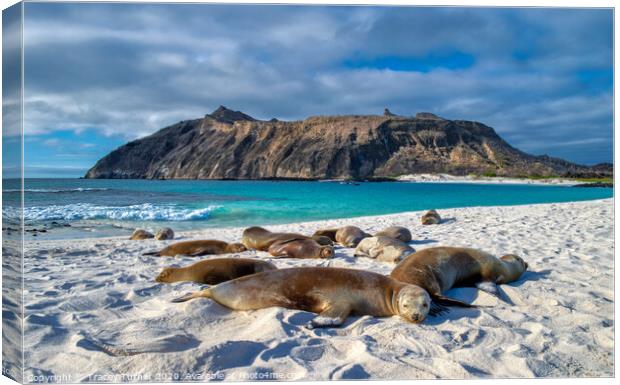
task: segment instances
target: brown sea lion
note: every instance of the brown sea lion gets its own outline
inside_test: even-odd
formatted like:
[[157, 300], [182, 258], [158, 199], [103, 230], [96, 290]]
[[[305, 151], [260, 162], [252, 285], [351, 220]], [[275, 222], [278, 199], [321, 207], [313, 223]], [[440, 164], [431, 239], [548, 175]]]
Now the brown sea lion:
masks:
[[333, 246], [333, 242], [334, 243], [329, 237], [325, 236], [317, 235], [313, 235], [311, 238], [317, 242], [319, 244], [325, 246]]
[[274, 243], [269, 247], [268, 251], [271, 255], [276, 257], [299, 258], [320, 258], [324, 259], [333, 257], [334, 255], [333, 247], [329, 245], [321, 245], [312, 239], [294, 239], [296, 240], [280, 241]]
[[171, 228], [167, 227], [160, 229], [156, 232], [155, 237], [155, 239], [160, 240], [170, 240], [174, 238], [174, 232]]
[[355, 250], [355, 256], [369, 257], [384, 262], [396, 262], [415, 252], [415, 250], [404, 242], [397, 239], [386, 236], [376, 236], [365, 238], [359, 242]]
[[339, 228], [331, 228], [329, 229], [321, 229], [314, 232], [313, 236], [323, 236], [328, 238], [334, 242], [336, 242], [336, 233], [338, 232]]
[[336, 233], [336, 242], [337, 242], [346, 247], [356, 247], [362, 239], [372, 236], [365, 232], [358, 227], [354, 226], [345, 226], [338, 229]]
[[329, 238], [333, 241], [338, 243], [346, 247], [356, 247], [357, 245], [363, 238], [370, 237], [371, 235], [365, 232], [358, 227], [354, 226], [344, 226], [339, 228], [321, 229], [316, 231], [313, 236], [324, 236]]
[[263, 251], [267, 251], [272, 244], [276, 242], [288, 241], [302, 239], [311, 239], [311, 237], [295, 233], [284, 233], [272, 232], [262, 227], [254, 226], [256, 227], [251, 227], [244, 230], [242, 236], [242, 243], [249, 249], [253, 249]]
[[480, 250], [470, 248], [450, 247], [436, 247], [425, 249], [412, 254], [399, 263], [391, 272], [390, 276], [402, 282], [417, 285], [427, 290], [432, 298], [445, 304], [470, 307], [471, 305], [445, 297], [442, 294], [453, 287], [462, 286], [474, 286], [494, 294], [498, 295], [496, 284], [505, 284], [516, 280], [528, 269], [528, 264], [522, 259], [515, 255], [505, 255], [499, 258]]
[[143, 255], [168, 256], [184, 255], [193, 256], [212, 255], [245, 252], [246, 250], [245, 246], [239, 243], [229, 243], [217, 240], [196, 240], [192, 241], [185, 241], [172, 244], [158, 251], [144, 253]]
[[240, 258], [216, 258], [204, 260], [184, 267], [167, 267], [156, 277], [156, 281], [162, 283], [170, 283], [182, 281], [190, 281], [202, 284], [208, 284], [212, 285], [244, 276], [257, 273], [276, 269], [276, 266], [269, 262], [256, 259]]
[[153, 234], [143, 229], [136, 229], [132, 234], [129, 239], [132, 240], [139, 240], [150, 239], [155, 238]]
[[440, 223], [441, 219], [439, 215], [436, 210], [430, 210], [422, 216], [421, 221], [423, 225], [427, 225], [438, 224]]
[[401, 226], [391, 226], [379, 232], [374, 235], [375, 237], [380, 236], [385, 236], [405, 242], [410, 242], [412, 239], [412, 235], [410, 231], [406, 228]]
[[341, 325], [349, 314], [368, 315], [379, 317], [398, 315], [411, 322], [422, 322], [429, 313], [430, 299], [427, 292], [418, 286], [405, 284], [384, 275], [362, 270], [322, 267], [300, 267], [268, 271], [228, 281], [201, 291], [187, 294], [172, 301], [182, 302], [195, 298], [209, 298], [224, 306], [236, 310], [253, 310], [276, 306], [313, 312], [320, 314], [309, 323], [309, 328]]

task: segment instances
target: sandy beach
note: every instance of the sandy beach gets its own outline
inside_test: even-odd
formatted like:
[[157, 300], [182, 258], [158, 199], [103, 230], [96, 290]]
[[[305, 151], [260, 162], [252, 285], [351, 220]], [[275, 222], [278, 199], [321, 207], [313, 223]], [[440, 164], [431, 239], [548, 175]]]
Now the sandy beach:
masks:
[[497, 177], [473, 176], [475, 175], [461, 176], [456, 176], [448, 174], [435, 173], [431, 174], [411, 174], [399, 176], [396, 180], [404, 182], [421, 182], [444, 183], [469, 183], [492, 184], [515, 184], [538, 185], [547, 185], [570, 186], [578, 185], [584, 183], [575, 180], [560, 178], [551, 178], [531, 179], [525, 178]]
[[[25, 322], [26, 380], [78, 382], [85, 381], [256, 380], [473, 378], [538, 377], [593, 377], [614, 375], [613, 199], [582, 202], [498, 207], [479, 207], [439, 210], [445, 221], [440, 225], [422, 226], [419, 219], [423, 212], [268, 226], [273, 231], [292, 231], [310, 234], [318, 228], [352, 224], [372, 233], [391, 225], [406, 225], [414, 235], [411, 244], [416, 250], [438, 246], [462, 246], [479, 248], [499, 256], [509, 253], [519, 254], [531, 267], [518, 281], [501, 287], [502, 300], [473, 288], [454, 289], [447, 294], [482, 306], [474, 309], [451, 308], [450, 313], [429, 318], [421, 324], [408, 324], [400, 318], [350, 317], [342, 328], [310, 330], [303, 327], [315, 314], [279, 308], [234, 313], [206, 298], [178, 304], [170, 300], [201, 286], [193, 283], [159, 284], [153, 280], [163, 267], [171, 265], [184, 266], [208, 257], [144, 257], [141, 253], [158, 249], [175, 241], [132, 241], [122, 238], [108, 238], [28, 242], [25, 263]], [[388, 274], [395, 265], [353, 256], [353, 249], [337, 247], [333, 260], [270, 259], [280, 268], [319, 265], [363, 269]], [[243, 228], [223, 228], [177, 234], [177, 240], [204, 238], [239, 241]], [[269, 258], [268, 253], [248, 251], [233, 256]]]

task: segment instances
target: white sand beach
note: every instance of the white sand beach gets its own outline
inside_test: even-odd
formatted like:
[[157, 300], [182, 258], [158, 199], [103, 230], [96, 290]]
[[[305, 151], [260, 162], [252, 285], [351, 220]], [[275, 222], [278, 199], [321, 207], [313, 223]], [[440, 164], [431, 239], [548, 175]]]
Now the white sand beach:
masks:
[[[452, 308], [448, 314], [428, 318], [421, 324], [410, 324], [399, 318], [350, 317], [342, 327], [310, 330], [303, 327], [315, 314], [278, 307], [246, 312], [232, 311], [204, 298], [182, 303], [170, 303], [172, 299], [201, 286], [193, 283], [159, 284], [153, 279], [165, 265], [187, 265], [207, 257], [144, 257], [141, 253], [158, 249], [175, 241], [134, 241], [118, 238], [28, 242], [25, 263], [25, 320], [26, 380], [101, 381], [237, 380], [260, 379], [303, 380], [320, 379], [377, 379], [547, 377], [593, 377], [614, 375], [613, 199], [582, 202], [501, 207], [480, 207], [440, 210], [444, 223], [432, 226], [420, 225], [421, 212], [271, 226], [269, 230], [311, 233], [322, 227], [352, 224], [372, 233], [391, 225], [404, 225], [412, 231], [415, 250], [438, 246], [462, 246], [479, 248], [499, 256], [509, 253], [519, 254], [531, 267], [518, 281], [501, 287], [503, 301], [473, 288], [452, 289], [448, 295], [484, 306], [474, 309]], [[353, 249], [337, 247], [333, 260], [271, 259], [279, 267], [326, 265], [389, 273], [395, 265], [353, 256]], [[224, 228], [178, 234], [176, 241], [204, 238], [239, 241], [243, 228]], [[234, 256], [268, 258], [268, 253], [248, 251]]]
[[458, 176], [438, 173], [426, 174], [414, 174], [402, 175], [397, 178], [398, 181], [407, 182], [421, 182], [444, 183], [469, 183], [492, 184], [516, 184], [539, 185], [549, 185], [572, 186], [584, 183], [573, 179], [561, 178], [548, 178], [532, 179], [524, 178], [502, 177], [501, 176], [491, 177], [474, 175]]

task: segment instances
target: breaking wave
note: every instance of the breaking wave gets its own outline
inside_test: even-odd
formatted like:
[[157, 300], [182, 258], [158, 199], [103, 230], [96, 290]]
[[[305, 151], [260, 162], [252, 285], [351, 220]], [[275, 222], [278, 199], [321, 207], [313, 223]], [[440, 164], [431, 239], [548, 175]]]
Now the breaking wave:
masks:
[[82, 203], [77, 204], [27, 207], [24, 208], [24, 220], [30, 221], [67, 220], [65, 221], [80, 220], [105, 219], [118, 220], [153, 221], [194, 221], [205, 220], [209, 217], [211, 212], [219, 208], [220, 206], [213, 205], [203, 208], [193, 209], [180, 207], [173, 205], [158, 205], [147, 203], [138, 205], [124, 206], [104, 206]]

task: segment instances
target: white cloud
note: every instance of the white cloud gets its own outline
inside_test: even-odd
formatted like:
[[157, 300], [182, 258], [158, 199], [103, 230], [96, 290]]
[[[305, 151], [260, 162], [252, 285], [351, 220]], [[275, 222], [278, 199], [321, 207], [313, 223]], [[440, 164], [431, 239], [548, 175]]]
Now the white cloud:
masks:
[[[199, 118], [222, 104], [260, 118], [298, 119], [317, 114], [382, 113], [384, 106], [404, 115], [427, 110], [449, 118], [478, 120], [494, 127], [514, 145], [525, 150], [539, 150], [536, 144], [559, 140], [580, 142], [611, 135], [611, 87], [585, 92], [576, 70], [611, 69], [610, 13], [590, 11], [555, 12], [543, 9], [529, 9], [316, 7], [161, 5], [156, 6], [89, 4], [57, 6], [29, 2], [26, 23], [26, 132], [32, 136], [60, 130], [99, 130], [102, 134], [134, 139], [181, 120]], [[382, 56], [426, 58], [441, 52], [458, 52], [474, 56], [473, 67], [454, 70], [437, 67], [426, 73], [348, 67], [343, 64], [347, 59], [371, 59]], [[516, 52], [524, 56], [515, 60]]]

